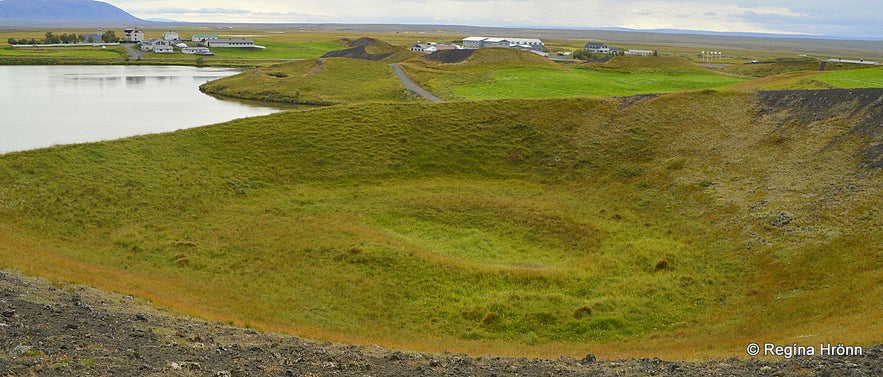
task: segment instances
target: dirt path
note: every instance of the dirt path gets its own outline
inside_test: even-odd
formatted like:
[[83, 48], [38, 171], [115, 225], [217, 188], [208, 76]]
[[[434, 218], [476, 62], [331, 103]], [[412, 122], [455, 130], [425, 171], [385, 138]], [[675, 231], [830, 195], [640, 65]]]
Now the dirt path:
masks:
[[424, 89], [414, 82], [409, 78], [404, 70], [397, 64], [391, 64], [390, 66], [397, 77], [407, 89], [416, 94], [426, 99], [431, 102], [438, 103], [445, 101], [434, 95], [428, 91]]
[[124, 48], [129, 54], [131, 59], [134, 60], [139, 60], [144, 54], [142, 51], [134, 49], [131, 44], [126, 43], [128, 44], [123, 44]]
[[376, 346], [358, 346], [310, 341], [290, 336], [258, 332], [190, 318], [183, 318], [138, 302], [135, 298], [79, 286], [53, 286], [44, 280], [0, 270], [0, 376], [88, 375], [97, 376], [475, 376], [829, 376], [883, 376], [883, 345], [865, 349], [864, 356], [834, 357], [824, 356], [771, 360], [747, 358], [690, 362], [660, 360], [655, 358], [599, 360], [590, 354], [579, 360], [565, 356], [554, 360], [484, 356], [476, 357], [453, 353], [435, 354], [389, 350]]

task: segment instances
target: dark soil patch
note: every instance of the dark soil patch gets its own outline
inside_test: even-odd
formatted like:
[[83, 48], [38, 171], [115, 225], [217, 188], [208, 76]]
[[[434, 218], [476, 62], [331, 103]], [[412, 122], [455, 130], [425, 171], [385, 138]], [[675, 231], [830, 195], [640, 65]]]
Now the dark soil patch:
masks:
[[0, 376], [56, 375], [185, 376], [506, 376], [860, 376], [883, 376], [883, 345], [865, 349], [863, 356], [836, 357], [832, 356], [797, 357], [772, 361], [749, 358], [687, 362], [654, 359], [598, 360], [590, 354], [580, 360], [564, 357], [554, 360], [484, 356], [478, 357], [450, 353], [434, 354], [395, 351], [373, 346], [357, 346], [307, 341], [299, 338], [225, 326], [200, 320], [177, 317], [140, 303], [130, 296], [111, 294], [80, 286], [55, 287], [42, 280], [10, 272], [0, 273]]
[[371, 54], [367, 52], [367, 46], [364, 45], [342, 50], [331, 51], [323, 55], [321, 58], [348, 58], [375, 61], [380, 61], [392, 55], [392, 53], [376, 54]]
[[870, 169], [883, 169], [883, 88], [869, 88], [867, 89], [836, 89], [814, 90], [778, 91], [764, 91], [758, 92], [759, 103], [762, 115], [785, 108], [789, 109], [788, 118], [783, 121], [788, 124], [805, 125], [825, 119], [840, 118], [855, 120], [851, 133], [859, 137], [865, 142], [865, 146], [859, 153], [863, 161], [863, 165]]
[[476, 50], [440, 50], [427, 55], [423, 58], [430, 61], [449, 64], [458, 63], [466, 60], [473, 55]]
[[393, 46], [385, 42], [373, 38], [367, 37], [363, 37], [355, 40], [350, 40], [345, 38], [341, 40], [351, 47], [359, 47], [361, 46], [366, 47], [370, 46], [379, 47], [391, 47]]

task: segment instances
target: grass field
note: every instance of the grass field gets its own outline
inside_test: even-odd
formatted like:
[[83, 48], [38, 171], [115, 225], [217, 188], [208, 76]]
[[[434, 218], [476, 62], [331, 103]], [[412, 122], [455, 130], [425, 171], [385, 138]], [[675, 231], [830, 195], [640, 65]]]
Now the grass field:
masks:
[[[510, 98], [539, 98], [581, 96], [626, 96], [639, 94], [662, 93], [686, 90], [706, 89], [723, 87], [741, 82], [742, 80], [713, 73], [689, 73], [677, 74], [655, 73], [612, 73], [575, 69], [566, 71], [543, 69], [516, 69], [494, 71], [486, 82], [455, 85], [452, 91], [456, 97], [470, 100]], [[444, 82], [452, 79], [441, 78], [436, 86], [446, 86]]]
[[733, 89], [746, 90], [789, 90], [812, 89], [851, 88], [878, 88], [883, 87], [883, 68], [875, 67], [871, 68], [856, 68], [831, 72], [814, 70], [804, 71], [796, 71], [764, 77], [734, 85]]
[[[368, 104], [289, 112], [166, 134], [0, 155], [0, 266], [130, 293], [185, 313], [242, 325], [328, 339], [419, 349], [531, 355], [667, 355], [677, 357], [740, 355], [746, 341], [828, 340], [864, 343], [880, 341], [880, 327], [872, 321], [883, 299], [880, 277], [880, 176], [866, 176], [851, 151], [867, 142], [853, 129], [862, 119], [824, 113], [808, 126], [816, 132], [780, 128], [792, 114], [785, 108], [758, 118], [756, 94], [707, 92], [670, 95], [625, 106], [618, 100], [571, 99], [482, 101], [444, 104]], [[846, 178], [854, 191], [838, 190]]]
[[855, 70], [827, 73], [817, 76], [816, 79], [837, 88], [865, 88], [872, 87], [879, 88], [883, 87], [883, 68], [868, 68]]

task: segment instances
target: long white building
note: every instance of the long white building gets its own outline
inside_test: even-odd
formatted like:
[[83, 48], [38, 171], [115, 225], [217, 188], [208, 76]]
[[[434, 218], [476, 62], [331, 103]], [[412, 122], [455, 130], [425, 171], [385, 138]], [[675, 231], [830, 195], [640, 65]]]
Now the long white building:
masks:
[[254, 41], [250, 39], [222, 39], [206, 39], [203, 43], [207, 47], [222, 47], [245, 48], [252, 48], [256, 47]]
[[516, 38], [481, 37], [469, 37], [464, 39], [463, 40], [463, 49], [469, 49], [492, 48], [516, 48], [539, 51], [543, 51], [545, 49], [544, 44], [540, 39]]

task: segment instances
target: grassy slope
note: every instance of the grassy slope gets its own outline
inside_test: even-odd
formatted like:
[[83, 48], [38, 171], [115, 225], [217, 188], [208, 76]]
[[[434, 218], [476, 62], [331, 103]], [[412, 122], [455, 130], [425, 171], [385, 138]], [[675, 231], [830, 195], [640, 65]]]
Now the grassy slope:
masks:
[[878, 88], [883, 87], [883, 68], [877, 67], [867, 68], [863, 67], [858, 69], [838, 70], [833, 72], [812, 70], [806, 71], [798, 71], [768, 76], [738, 84], [733, 86], [734, 89], [747, 90], [789, 90], [812, 89], [851, 88]]
[[569, 68], [552, 62], [529, 52], [493, 49], [478, 50], [473, 57], [462, 63], [452, 64], [433, 63], [420, 60], [406, 63], [409, 74], [419, 83], [434, 93], [446, 99], [468, 99], [535, 98], [589, 96], [623, 96], [721, 87], [743, 81], [742, 79], [720, 75], [678, 58], [617, 58], [606, 64], [580, 66], [576, 68]]
[[394, 75], [388, 63], [354, 59], [338, 58], [324, 58], [287, 63], [264, 68], [257, 68], [238, 75], [204, 84], [201, 88], [207, 93], [245, 99], [291, 103], [316, 104], [328, 104], [350, 102], [379, 101], [411, 101], [417, 99], [405, 89]]
[[[646, 100], [622, 109], [619, 101], [578, 99], [489, 101], [451, 104], [375, 104], [290, 112], [168, 134], [10, 154], [0, 158], [0, 265], [131, 293], [190, 314], [316, 337], [417, 348], [532, 354], [668, 355], [672, 356], [739, 355], [747, 341], [800, 341], [880, 342], [881, 330], [873, 320], [883, 299], [880, 277], [880, 176], [865, 169], [856, 155], [869, 141], [853, 128], [863, 112], [846, 118], [834, 110], [798, 128], [787, 111], [760, 114], [755, 94], [691, 93]], [[656, 262], [665, 259], [670, 268], [654, 273]], [[793, 222], [774, 226], [784, 211]]]

